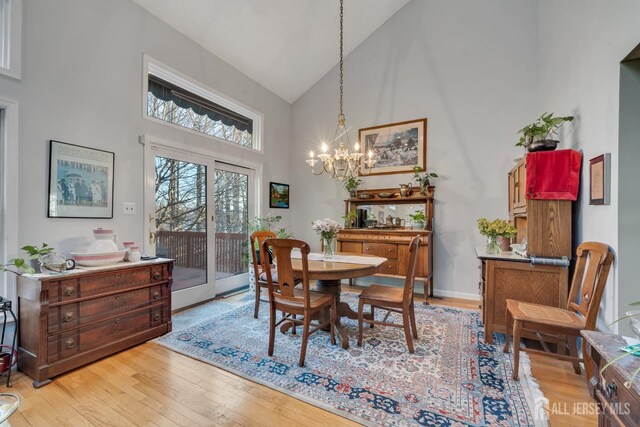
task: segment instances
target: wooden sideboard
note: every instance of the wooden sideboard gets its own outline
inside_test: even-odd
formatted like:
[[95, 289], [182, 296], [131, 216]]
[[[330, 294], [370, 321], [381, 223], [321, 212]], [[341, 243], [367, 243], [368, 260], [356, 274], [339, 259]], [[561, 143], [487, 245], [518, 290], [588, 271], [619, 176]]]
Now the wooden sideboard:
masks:
[[159, 260], [131, 263], [124, 263], [108, 267], [73, 270], [61, 275], [24, 275], [18, 278], [18, 299], [20, 318], [18, 357], [18, 368], [32, 377], [36, 388], [49, 383], [52, 377], [138, 344], [171, 331], [171, 291], [173, 260]]
[[419, 259], [416, 269], [416, 279], [425, 282], [425, 303], [428, 295], [433, 297], [432, 232], [427, 230], [393, 229], [386, 230], [382, 229], [342, 229], [338, 234], [338, 252], [364, 253], [383, 257], [389, 259], [380, 268], [378, 275], [397, 278], [405, 278], [407, 269], [409, 252], [409, 244], [414, 236], [420, 236]]
[[616, 426], [640, 426], [640, 378], [636, 378], [629, 388], [625, 387], [625, 382], [629, 380], [635, 371], [640, 368], [640, 357], [628, 355], [618, 360], [602, 371], [603, 366], [624, 353], [619, 349], [628, 344], [621, 336], [592, 331], [581, 331], [586, 343], [587, 358], [585, 363], [594, 363], [593, 376], [588, 379], [590, 392], [592, 396], [598, 403], [599, 426], [603, 427]]
[[[505, 316], [507, 299], [512, 299], [539, 304], [560, 307], [565, 307], [567, 302], [568, 269], [553, 266], [531, 265], [529, 259], [507, 252], [497, 255], [487, 254], [485, 248], [476, 248], [476, 254], [480, 261], [480, 279], [479, 283], [481, 319], [484, 325], [485, 333], [485, 342], [493, 344], [493, 332], [506, 333]], [[523, 336], [531, 338], [535, 338], [524, 331]]]

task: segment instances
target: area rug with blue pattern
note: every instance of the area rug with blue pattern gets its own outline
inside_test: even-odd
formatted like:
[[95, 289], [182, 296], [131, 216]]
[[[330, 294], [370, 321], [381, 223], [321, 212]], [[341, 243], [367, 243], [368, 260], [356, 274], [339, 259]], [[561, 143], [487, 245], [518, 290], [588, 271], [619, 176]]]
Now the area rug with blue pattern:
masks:
[[[277, 332], [273, 358], [267, 356], [269, 315], [268, 305], [263, 303], [258, 320], [253, 318], [253, 303], [248, 303], [235, 309], [203, 319], [201, 323], [167, 334], [154, 341], [178, 352], [213, 365], [363, 424], [392, 426], [409, 425], [442, 426], [513, 426], [546, 425], [545, 400], [532, 377], [526, 353], [521, 366], [519, 382], [511, 379], [513, 363], [512, 355], [502, 353], [503, 335], [496, 334], [495, 345], [486, 345], [478, 311], [455, 309], [441, 306], [416, 304], [415, 309], [419, 338], [414, 342], [415, 354], [408, 353], [403, 331], [399, 328], [383, 327], [365, 328], [362, 348], [356, 346], [357, 320], [341, 319], [349, 334], [352, 347], [347, 350], [331, 345], [328, 333], [320, 331], [310, 336], [304, 368], [298, 366], [301, 336]], [[341, 298], [355, 309], [357, 305], [357, 294], [344, 291]]]

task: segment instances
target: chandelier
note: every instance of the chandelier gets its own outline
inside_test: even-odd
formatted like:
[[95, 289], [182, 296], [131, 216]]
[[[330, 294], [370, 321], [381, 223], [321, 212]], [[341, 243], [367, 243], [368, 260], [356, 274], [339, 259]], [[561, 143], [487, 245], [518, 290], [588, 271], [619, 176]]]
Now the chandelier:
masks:
[[[339, 68], [340, 72], [339, 85], [339, 108], [338, 123], [333, 141], [329, 144], [323, 142], [321, 145], [321, 152], [316, 156], [312, 150], [309, 154], [311, 156], [306, 161], [314, 175], [319, 175], [326, 171], [333, 178], [341, 181], [361, 175], [368, 175], [375, 161], [373, 158], [373, 153], [370, 149], [366, 157], [360, 151], [360, 144], [356, 141], [352, 148], [350, 141], [345, 116], [343, 112], [343, 0], [340, 0], [340, 19]], [[318, 162], [321, 162], [322, 169], [315, 167]]]

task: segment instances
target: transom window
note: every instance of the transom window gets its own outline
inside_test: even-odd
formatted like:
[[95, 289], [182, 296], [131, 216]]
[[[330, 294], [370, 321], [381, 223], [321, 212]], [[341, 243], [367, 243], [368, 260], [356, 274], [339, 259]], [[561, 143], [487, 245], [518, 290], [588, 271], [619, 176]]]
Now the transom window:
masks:
[[21, 77], [21, 33], [22, 29], [21, 25], [22, 17], [22, 0], [0, 0], [0, 73], [18, 79]]
[[259, 139], [261, 120], [261, 115], [243, 106], [185, 78], [154, 63], [148, 62], [146, 73], [147, 80], [146, 91], [146, 116], [160, 120], [228, 142], [252, 149], [259, 149]]

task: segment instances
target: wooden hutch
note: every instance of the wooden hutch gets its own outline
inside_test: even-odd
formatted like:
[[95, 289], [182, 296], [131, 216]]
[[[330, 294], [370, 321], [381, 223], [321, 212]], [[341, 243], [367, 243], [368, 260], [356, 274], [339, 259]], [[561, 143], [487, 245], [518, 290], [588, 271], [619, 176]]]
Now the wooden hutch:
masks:
[[[413, 237], [421, 235], [421, 244], [419, 248], [419, 259], [416, 271], [416, 279], [424, 283], [426, 303], [428, 296], [433, 297], [433, 264], [432, 260], [433, 252], [432, 242], [433, 212], [433, 194], [426, 195], [420, 195], [416, 189], [409, 195], [405, 197], [398, 196], [397, 189], [379, 189], [375, 190], [358, 191], [356, 197], [345, 200], [345, 214], [354, 211], [361, 206], [402, 205], [422, 205], [427, 218], [424, 230], [411, 229], [408, 225], [398, 226], [379, 225], [371, 228], [349, 228], [341, 230], [337, 235], [338, 251], [356, 253], [364, 253], [384, 257], [388, 259], [381, 267], [377, 276], [397, 278], [405, 278], [409, 253], [409, 244]], [[371, 198], [363, 198], [367, 193]], [[386, 194], [392, 197], [380, 197]]]
[[[521, 244], [526, 236], [527, 242], [527, 257], [507, 252], [497, 255], [487, 254], [485, 248], [476, 248], [477, 256], [480, 260], [480, 277], [479, 288], [481, 299], [481, 314], [485, 329], [485, 339], [487, 343], [493, 343], [493, 332], [505, 333], [505, 324], [506, 298], [559, 307], [566, 307], [569, 278], [568, 262], [572, 256], [572, 202], [568, 200], [530, 200], [526, 198], [526, 179], [527, 175], [526, 157], [517, 163], [508, 174], [508, 209], [510, 220], [517, 228], [517, 235], [514, 240]], [[545, 265], [546, 261], [558, 265]]]

